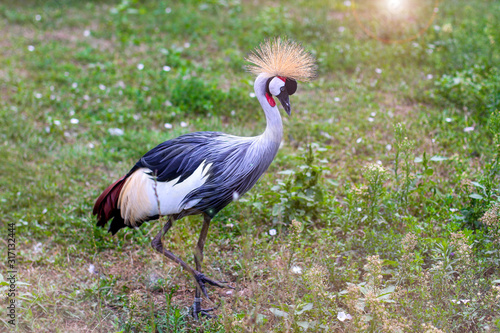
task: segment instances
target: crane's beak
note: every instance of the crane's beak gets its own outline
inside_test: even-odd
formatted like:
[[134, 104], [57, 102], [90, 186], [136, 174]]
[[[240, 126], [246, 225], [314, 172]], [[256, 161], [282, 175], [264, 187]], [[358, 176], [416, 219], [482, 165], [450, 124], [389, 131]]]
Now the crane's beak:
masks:
[[281, 103], [284, 109], [289, 116], [291, 115], [291, 109], [288, 92], [287, 93], [286, 89], [282, 91], [277, 97]]

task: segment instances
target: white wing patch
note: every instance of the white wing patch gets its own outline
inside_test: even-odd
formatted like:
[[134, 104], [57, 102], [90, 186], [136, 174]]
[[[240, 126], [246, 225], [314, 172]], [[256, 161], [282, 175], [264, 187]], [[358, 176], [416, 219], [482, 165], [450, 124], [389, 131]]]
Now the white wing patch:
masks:
[[206, 164], [204, 160], [193, 173], [193, 174], [178, 184], [180, 177], [168, 182], [156, 182], [150, 174], [151, 170], [146, 168], [142, 168], [137, 170], [128, 178], [120, 194], [118, 201], [118, 206], [121, 211], [121, 215], [126, 225], [135, 226], [139, 222], [150, 216], [178, 214], [183, 210], [191, 208], [198, 203], [201, 199], [192, 200], [185, 204], [182, 204], [184, 198], [192, 191], [202, 186], [207, 180], [209, 176], [209, 171], [212, 164]]

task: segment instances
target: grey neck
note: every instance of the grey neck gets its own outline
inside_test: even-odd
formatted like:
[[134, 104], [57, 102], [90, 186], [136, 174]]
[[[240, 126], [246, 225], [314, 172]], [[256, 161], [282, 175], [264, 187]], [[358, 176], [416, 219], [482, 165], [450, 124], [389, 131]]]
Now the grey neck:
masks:
[[266, 74], [260, 74], [256, 79], [254, 84], [254, 88], [256, 96], [260, 103], [264, 111], [266, 118], [267, 124], [265, 132], [261, 135], [261, 139], [273, 146], [276, 146], [276, 152], [281, 142], [283, 135], [283, 128], [282, 121], [279, 110], [277, 105], [272, 107], [267, 100], [266, 96], [266, 83], [269, 78]]

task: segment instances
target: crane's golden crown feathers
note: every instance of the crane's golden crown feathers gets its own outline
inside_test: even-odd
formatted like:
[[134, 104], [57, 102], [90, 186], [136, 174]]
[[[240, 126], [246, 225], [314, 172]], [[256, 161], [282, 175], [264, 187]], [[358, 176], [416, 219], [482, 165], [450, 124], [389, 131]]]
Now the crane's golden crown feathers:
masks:
[[279, 38], [270, 39], [263, 43], [244, 59], [253, 64], [247, 66], [247, 70], [257, 75], [264, 73], [270, 76], [280, 76], [293, 79], [299, 81], [309, 81], [315, 77], [316, 73], [316, 65], [314, 57], [299, 44], [293, 41], [286, 39]]

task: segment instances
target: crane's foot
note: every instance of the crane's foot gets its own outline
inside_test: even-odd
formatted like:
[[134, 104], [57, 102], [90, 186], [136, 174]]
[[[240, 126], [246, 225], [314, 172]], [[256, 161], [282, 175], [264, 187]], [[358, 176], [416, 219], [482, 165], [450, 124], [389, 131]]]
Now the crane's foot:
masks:
[[191, 313], [196, 322], [200, 317], [215, 318], [218, 316], [208, 313], [215, 310], [217, 308], [202, 309], [201, 306], [201, 298], [196, 298], [196, 296], [193, 305], [191, 309]]
[[234, 289], [234, 287], [228, 285], [224, 285], [228, 282], [222, 281], [216, 281], [209, 278], [204, 275], [204, 274], [198, 272], [195, 274], [195, 278], [203, 293], [208, 300], [209, 298], [206, 290], [205, 283], [215, 286], [219, 288], [227, 288]]

